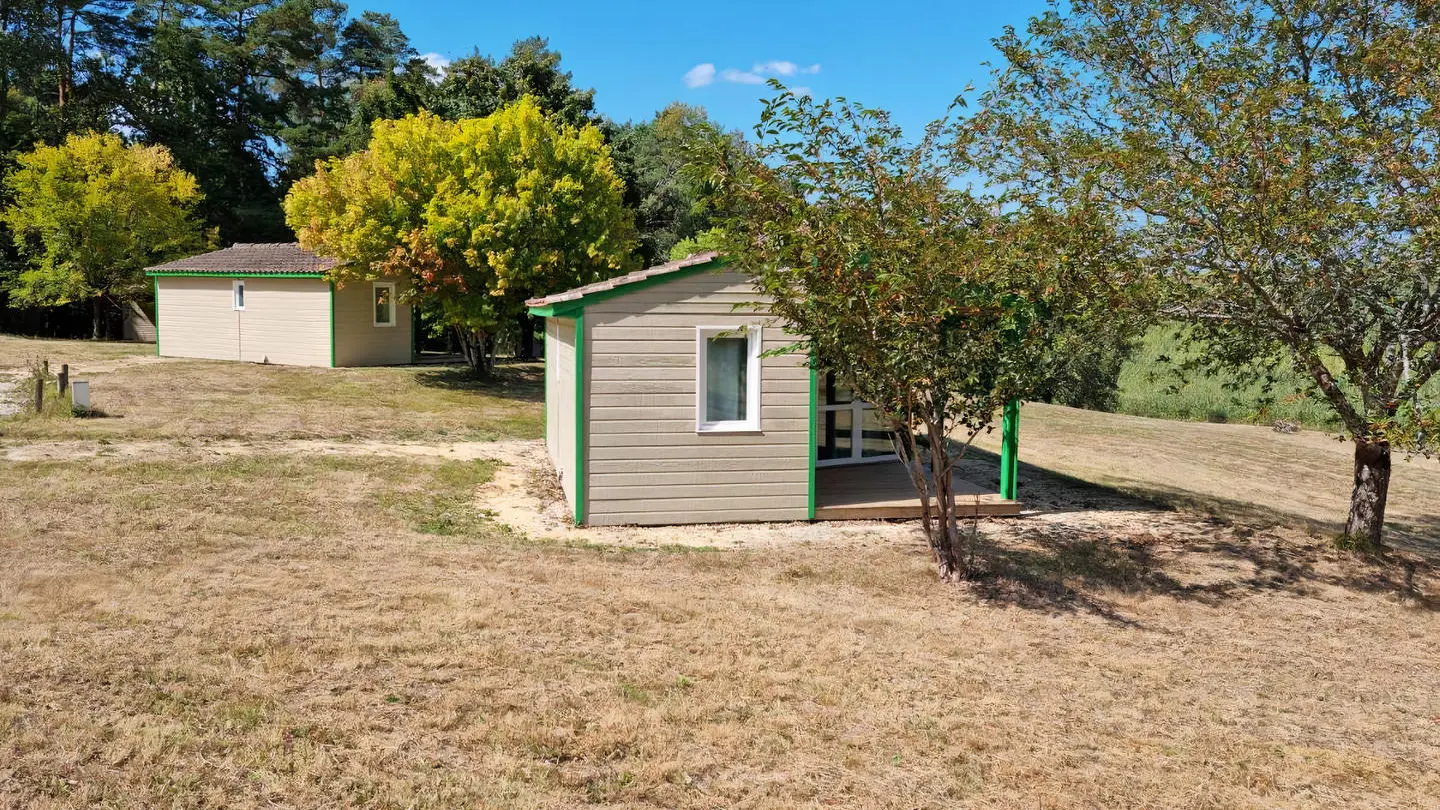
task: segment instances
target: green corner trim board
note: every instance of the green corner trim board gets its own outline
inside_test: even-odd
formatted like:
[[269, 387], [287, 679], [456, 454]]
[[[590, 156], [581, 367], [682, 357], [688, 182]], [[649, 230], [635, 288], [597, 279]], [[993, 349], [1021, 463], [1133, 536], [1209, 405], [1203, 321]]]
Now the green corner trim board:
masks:
[[816, 453], [818, 398], [818, 370], [806, 361], [809, 366], [809, 404], [808, 427], [808, 443], [810, 458], [807, 470], [807, 519], [813, 521], [816, 513]]
[[[329, 327], [330, 349], [330, 367], [335, 369], [336, 365], [335, 317], [335, 303], [336, 287], [334, 281], [329, 281]], [[412, 335], [412, 362], [413, 360], [413, 333]]]
[[159, 283], [158, 278], [152, 278], [153, 292], [153, 303], [155, 338], [155, 353], [157, 357], [160, 356], [160, 316], [159, 293]]

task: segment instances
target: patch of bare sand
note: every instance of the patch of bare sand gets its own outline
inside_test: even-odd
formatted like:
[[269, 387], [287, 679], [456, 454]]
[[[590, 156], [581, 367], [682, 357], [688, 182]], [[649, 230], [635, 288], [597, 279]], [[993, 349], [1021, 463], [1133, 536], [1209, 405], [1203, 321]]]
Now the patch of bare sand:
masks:
[[704, 548], [760, 548], [812, 544], [859, 546], [897, 544], [912, 544], [922, 548], [924, 541], [914, 521], [868, 521], [710, 524], [679, 526], [655, 526], [575, 527], [541, 441], [496, 442], [506, 446], [502, 452], [484, 456], [506, 462], [477, 493], [477, 505], [491, 513], [496, 520], [527, 536], [570, 543], [602, 544], [638, 548], [681, 547]]

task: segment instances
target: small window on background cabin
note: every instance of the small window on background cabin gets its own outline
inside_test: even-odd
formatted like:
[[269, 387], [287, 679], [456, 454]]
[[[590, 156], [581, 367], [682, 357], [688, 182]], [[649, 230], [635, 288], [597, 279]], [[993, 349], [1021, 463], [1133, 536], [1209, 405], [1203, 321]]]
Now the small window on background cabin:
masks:
[[245, 310], [245, 281], [241, 280], [235, 280], [232, 285], [233, 289], [233, 296], [232, 309], [236, 311], [241, 311]]
[[395, 292], [393, 283], [382, 283], [378, 282], [373, 284], [374, 326], [394, 326], [394, 302]]

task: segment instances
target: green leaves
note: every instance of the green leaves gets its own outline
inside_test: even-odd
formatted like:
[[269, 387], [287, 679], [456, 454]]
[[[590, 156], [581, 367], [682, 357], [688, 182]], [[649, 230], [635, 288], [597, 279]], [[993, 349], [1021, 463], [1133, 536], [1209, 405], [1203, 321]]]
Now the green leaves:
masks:
[[17, 246], [29, 263], [10, 290], [13, 305], [57, 305], [104, 295], [129, 298], [145, 291], [144, 267], [203, 250], [210, 241], [193, 212], [201, 197], [195, 177], [174, 167], [170, 153], [162, 147], [126, 146], [117, 135], [97, 134], [68, 136], [60, 146], [42, 146], [19, 157], [16, 169], [5, 180], [6, 195], [13, 201], [0, 214], [0, 221], [15, 234]]
[[633, 222], [622, 201], [623, 188], [600, 132], [593, 126], [578, 128], [562, 125], [546, 116], [528, 97], [488, 117], [448, 122], [428, 113], [376, 124], [368, 150], [322, 164], [316, 174], [295, 184], [285, 202], [286, 217], [305, 247], [342, 260], [334, 275], [339, 282], [389, 273], [412, 279], [416, 294], [440, 306], [451, 324], [477, 334], [490, 334], [521, 312], [525, 298], [600, 280], [625, 270], [634, 245]]
[[1233, 370], [1263, 369], [1280, 354], [1309, 376], [1354, 437], [1425, 450], [1427, 434], [1403, 426], [1423, 422], [1440, 404], [1420, 393], [1440, 367], [1440, 293], [1433, 282], [1440, 259], [1440, 137], [1434, 103], [1440, 96], [1440, 29], [1427, 11], [1417, 4], [1318, 0], [1297, 5], [1190, 0], [1158, 6], [1136, 0], [1079, 3], [1032, 25], [1030, 38], [1006, 37], [999, 44], [1009, 63], [986, 102], [993, 126], [1013, 139], [995, 158], [1004, 179], [1033, 196], [1085, 193], [1130, 223], [1170, 314], [1186, 317], [1211, 364]]
[[982, 196], [961, 189], [961, 181], [977, 168], [956, 145], [970, 142], [976, 132], [946, 119], [931, 125], [920, 142], [910, 145], [886, 113], [841, 100], [816, 101], [782, 91], [764, 107], [749, 151], [719, 137], [697, 147], [692, 171], [714, 186], [723, 216], [718, 243], [736, 264], [755, 273], [760, 288], [774, 300], [772, 310], [791, 324], [819, 368], [834, 373], [899, 426], [934, 421], [972, 433], [988, 426], [1001, 403], [1027, 396], [1045, 380], [1054, 360], [1050, 350], [1065, 332], [1113, 316], [1116, 298], [1105, 284], [1126, 261], [1116, 226], [1103, 209], [1046, 207]]

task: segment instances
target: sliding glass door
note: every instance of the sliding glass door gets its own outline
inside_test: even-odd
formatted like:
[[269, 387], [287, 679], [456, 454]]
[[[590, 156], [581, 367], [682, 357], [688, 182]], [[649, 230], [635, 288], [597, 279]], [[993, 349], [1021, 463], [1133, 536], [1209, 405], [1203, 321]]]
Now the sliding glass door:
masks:
[[832, 374], [828, 375], [821, 387], [818, 406], [815, 457], [817, 466], [830, 466], [878, 461], [895, 458], [890, 432], [882, 424], [871, 405], [855, 398], [847, 388], [837, 383]]

